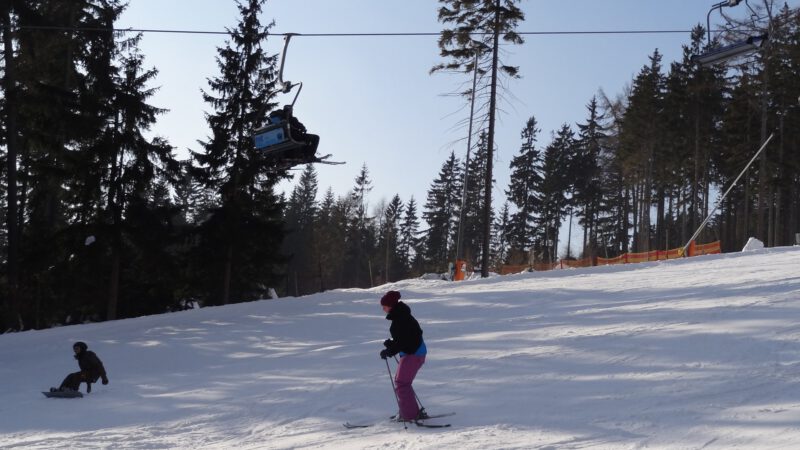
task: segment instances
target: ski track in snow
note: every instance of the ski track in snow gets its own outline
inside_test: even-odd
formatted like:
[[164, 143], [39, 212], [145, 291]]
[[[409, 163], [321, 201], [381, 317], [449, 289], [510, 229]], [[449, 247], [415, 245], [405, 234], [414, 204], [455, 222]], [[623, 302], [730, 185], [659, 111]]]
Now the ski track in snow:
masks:
[[[293, 299], [267, 300], [110, 322], [0, 335], [0, 377], [8, 382], [0, 395], [0, 449], [124, 448], [133, 449], [207, 448], [267, 449], [314, 448], [426, 449], [431, 448], [487, 449], [796, 448], [800, 434], [800, 247], [791, 247], [653, 263], [510, 275], [453, 283], [431, 280], [406, 280], [366, 290], [344, 289]], [[436, 423], [453, 423], [452, 429], [425, 429], [382, 420], [397, 411], [385, 364], [378, 356], [389, 327], [378, 304], [381, 293], [390, 289], [400, 290], [424, 329], [430, 355], [413, 385], [430, 413], [456, 411], [456, 416], [436, 419]], [[69, 349], [74, 341], [85, 340], [106, 364], [111, 382], [80, 399], [47, 399], [39, 394], [78, 368]], [[341, 425], [345, 422], [377, 424], [373, 427], [347, 430]]]

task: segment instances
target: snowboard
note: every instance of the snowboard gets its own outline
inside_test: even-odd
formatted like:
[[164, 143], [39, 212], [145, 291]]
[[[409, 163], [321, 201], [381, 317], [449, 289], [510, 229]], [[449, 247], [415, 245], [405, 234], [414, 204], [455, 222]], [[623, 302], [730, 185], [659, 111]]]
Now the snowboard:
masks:
[[57, 391], [51, 392], [47, 391], [43, 391], [42, 394], [49, 398], [80, 398], [84, 395], [79, 391]]

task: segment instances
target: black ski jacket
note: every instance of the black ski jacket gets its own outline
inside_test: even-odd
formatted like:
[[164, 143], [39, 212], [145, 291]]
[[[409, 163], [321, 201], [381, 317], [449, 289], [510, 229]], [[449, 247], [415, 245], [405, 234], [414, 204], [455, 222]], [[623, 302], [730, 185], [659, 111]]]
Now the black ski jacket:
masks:
[[418, 322], [411, 314], [410, 308], [400, 300], [386, 316], [386, 319], [392, 321], [390, 328], [390, 332], [392, 339], [387, 346], [391, 357], [400, 352], [408, 354], [414, 354], [422, 344], [422, 336], [423, 332]]
[[77, 360], [84, 380], [94, 383], [100, 378], [106, 378], [106, 372], [102, 362], [101, 361], [94, 352], [86, 350], [74, 355]]

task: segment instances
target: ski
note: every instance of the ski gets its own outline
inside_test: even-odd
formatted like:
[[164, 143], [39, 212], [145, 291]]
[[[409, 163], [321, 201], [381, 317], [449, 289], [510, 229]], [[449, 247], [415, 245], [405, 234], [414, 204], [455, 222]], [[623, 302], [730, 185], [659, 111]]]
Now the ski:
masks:
[[433, 428], [446, 428], [451, 426], [451, 424], [428, 424], [423, 422], [425, 421], [421, 420], [414, 421], [414, 422], [418, 427]]
[[[425, 413], [425, 416], [418, 420], [423, 420], [439, 418], [452, 416], [456, 414], [455, 412], [446, 412], [448, 413], [433, 414], [429, 414]], [[390, 417], [390, 420], [397, 420], [397, 417], [398, 416], [394, 415]]]
[[[411, 421], [418, 426], [428, 428], [443, 428], [450, 427], [452, 424], [427, 424], [423, 422], [426, 420], [452, 416], [456, 414], [455, 412], [447, 412], [449, 413], [433, 414], [427, 414], [424, 418]], [[375, 423], [364, 423], [362, 424], [346, 422], [342, 425], [348, 429], [363, 428], [367, 428], [375, 425]], [[401, 423], [404, 421], [397, 420], [397, 416], [395, 415], [389, 418], [390, 421]]]

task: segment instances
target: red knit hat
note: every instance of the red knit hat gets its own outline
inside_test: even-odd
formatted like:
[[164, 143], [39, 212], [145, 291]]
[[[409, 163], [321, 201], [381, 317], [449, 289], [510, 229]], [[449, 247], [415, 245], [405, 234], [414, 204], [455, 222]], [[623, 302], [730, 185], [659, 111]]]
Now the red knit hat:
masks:
[[400, 292], [392, 290], [387, 292], [381, 299], [380, 304], [384, 306], [394, 307], [398, 302], [401, 297]]

